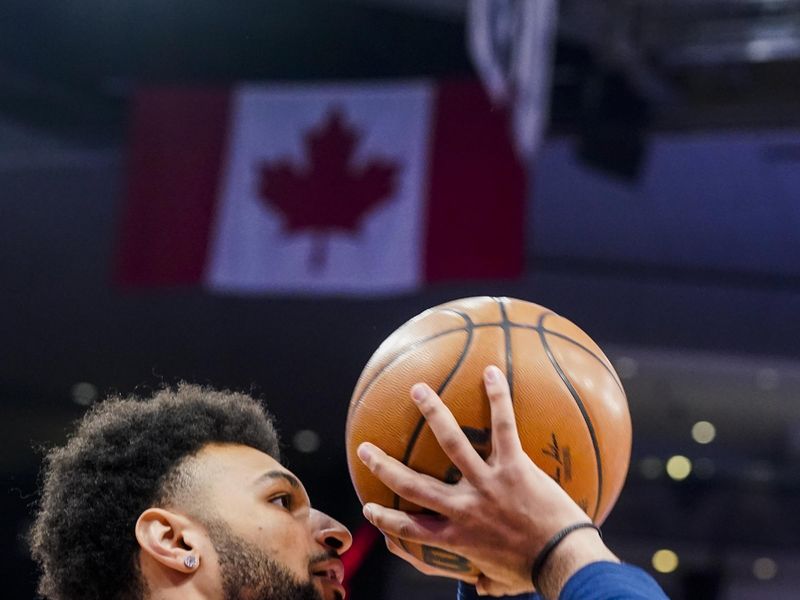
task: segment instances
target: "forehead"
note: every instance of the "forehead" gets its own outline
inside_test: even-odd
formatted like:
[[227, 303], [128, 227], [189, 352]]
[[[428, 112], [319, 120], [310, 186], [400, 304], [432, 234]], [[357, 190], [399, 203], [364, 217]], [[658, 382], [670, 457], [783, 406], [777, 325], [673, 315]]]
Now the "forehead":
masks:
[[251, 447], [237, 444], [208, 444], [195, 457], [196, 464], [203, 475], [211, 476], [212, 481], [242, 484], [253, 484], [266, 472], [281, 472], [293, 477], [292, 473], [272, 457], [263, 452]]

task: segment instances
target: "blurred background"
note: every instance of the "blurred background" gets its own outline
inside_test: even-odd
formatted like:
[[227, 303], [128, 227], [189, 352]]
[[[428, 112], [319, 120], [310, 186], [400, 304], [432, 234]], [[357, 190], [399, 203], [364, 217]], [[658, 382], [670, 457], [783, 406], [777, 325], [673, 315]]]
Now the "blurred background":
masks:
[[[349, 398], [360, 371], [379, 343], [401, 323], [431, 305], [469, 295], [508, 295], [544, 304], [578, 324], [604, 348], [625, 383], [633, 419], [634, 446], [627, 486], [604, 528], [606, 541], [621, 557], [650, 571], [674, 599], [790, 599], [800, 587], [800, 212], [800, 0], [582, 0], [470, 3], [457, 0], [165, 0], [60, 2], [4, 0], [0, 10], [0, 437], [3, 598], [34, 598], [35, 573], [23, 540], [34, 500], [42, 447], [63, 442], [72, 422], [96, 401], [111, 393], [140, 393], [181, 380], [255, 391], [278, 417], [288, 466], [302, 477], [317, 505], [356, 530], [363, 524], [344, 460], [344, 424]], [[335, 113], [318, 112], [263, 155], [260, 203], [236, 214], [236, 183], [234, 142], [251, 130], [238, 118], [250, 105], [240, 98], [292, 93], [334, 93], [338, 110], [364, 88], [386, 100], [383, 117], [412, 120], [416, 147], [388, 134], [373, 144], [359, 110], [347, 108], [337, 130]], [[306, 212], [294, 221], [274, 190], [277, 173], [290, 188], [309, 174], [302, 162], [313, 155], [317, 144], [338, 143], [384, 179], [345, 225]], [[376, 545], [360, 565], [352, 583], [354, 598], [453, 598], [454, 584], [420, 576]], [[267, 263], [279, 255], [281, 280], [226, 271], [259, 233], [246, 225], [250, 214], [263, 218], [265, 235], [299, 244], [293, 251], [258, 246]], [[417, 220], [428, 234], [394, 233], [390, 194], [400, 188], [410, 204], [411, 171], [423, 173]], [[405, 85], [427, 116], [421, 121], [384, 98]], [[368, 256], [366, 271], [345, 271], [343, 284], [324, 269]], [[384, 281], [378, 259], [385, 254], [402, 273]], [[461, 177], [496, 180], [498, 190], [460, 185]], [[447, 137], [452, 153], [437, 163], [433, 149]], [[305, 105], [288, 95], [296, 117], [303, 123]], [[478, 268], [447, 269], [459, 255]], [[480, 214], [489, 234], [464, 223]], [[424, 236], [463, 232], [437, 244]], [[401, 145], [417, 163], [400, 165]], [[176, 244], [198, 242], [183, 254]], [[301, 275], [283, 272], [296, 262]], [[211, 257], [222, 246], [228, 258]]]

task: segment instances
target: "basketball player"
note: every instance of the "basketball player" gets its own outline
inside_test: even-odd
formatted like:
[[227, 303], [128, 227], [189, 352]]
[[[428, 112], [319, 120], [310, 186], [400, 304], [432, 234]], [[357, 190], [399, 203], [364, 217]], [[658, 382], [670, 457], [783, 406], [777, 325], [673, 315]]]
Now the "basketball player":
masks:
[[[352, 544], [349, 532], [332, 518], [314, 509], [300, 481], [279, 463], [277, 439], [272, 422], [259, 403], [248, 396], [184, 384], [144, 400], [112, 398], [88, 412], [64, 447], [53, 450], [46, 459], [41, 500], [31, 534], [32, 553], [42, 569], [38, 592], [53, 600], [215, 599], [224, 600], [335, 600], [343, 598], [341, 554]], [[362, 446], [360, 454], [374, 473], [401, 494], [440, 513], [442, 517], [419, 517], [368, 504], [364, 513], [385, 532], [456, 551], [470, 559], [485, 574], [472, 581], [482, 593], [526, 593], [532, 590], [531, 565], [555, 534], [570, 525], [586, 523], [587, 518], [562, 490], [520, 453], [507, 385], [497, 369], [488, 369], [487, 390], [492, 403], [493, 455], [481, 466], [467, 449], [450, 414], [427, 386], [414, 386], [414, 398], [446, 451], [465, 476], [449, 489], [405, 468], [373, 447]], [[564, 536], [534, 574], [538, 588], [550, 597], [600, 599], [604, 584], [616, 599], [664, 598], [657, 585], [640, 571], [621, 566], [592, 529], [581, 527]], [[435, 572], [394, 546], [394, 551], [425, 572]]]
[[88, 413], [64, 447], [53, 450], [46, 459], [41, 502], [31, 533], [32, 553], [42, 570], [38, 593], [53, 600], [200, 600], [341, 600], [343, 569], [338, 556], [351, 545], [351, 534], [339, 523], [313, 508], [300, 481], [279, 463], [278, 440], [270, 417], [259, 403], [248, 396], [183, 384], [175, 390], [162, 390], [149, 400], [109, 399]]

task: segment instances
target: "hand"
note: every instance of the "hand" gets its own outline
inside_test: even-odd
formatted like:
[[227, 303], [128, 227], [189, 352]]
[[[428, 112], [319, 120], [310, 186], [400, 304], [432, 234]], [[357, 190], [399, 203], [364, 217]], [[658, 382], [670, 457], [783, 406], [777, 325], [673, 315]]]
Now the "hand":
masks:
[[[402, 498], [434, 511], [439, 515], [412, 514], [369, 503], [364, 508], [365, 517], [385, 534], [455, 552], [471, 561], [481, 572], [477, 579], [434, 568], [417, 559], [392, 542], [388, 541], [389, 549], [425, 573], [458, 578], [476, 585], [480, 594], [509, 595], [533, 591], [530, 574], [534, 558], [552, 536], [568, 525], [590, 519], [556, 482], [534, 464], [524, 452], [519, 439], [508, 384], [502, 372], [491, 365], [483, 373], [491, 410], [492, 450], [486, 462], [479, 456], [442, 400], [426, 384], [416, 384], [412, 389], [412, 397], [444, 451], [463, 476], [457, 484], [449, 484], [416, 472], [369, 443], [359, 446], [358, 455], [374, 475]], [[592, 530], [582, 530], [567, 537], [548, 562], [559, 561], [570, 568], [555, 569], [556, 582], [544, 572], [539, 580], [544, 592], [556, 595], [565, 581], [577, 568], [595, 560], [616, 560]]]

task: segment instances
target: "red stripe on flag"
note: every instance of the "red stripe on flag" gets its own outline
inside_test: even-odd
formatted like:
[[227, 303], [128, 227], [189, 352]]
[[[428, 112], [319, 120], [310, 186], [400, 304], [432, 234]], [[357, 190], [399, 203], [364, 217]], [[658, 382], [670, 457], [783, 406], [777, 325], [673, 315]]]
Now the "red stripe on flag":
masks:
[[115, 273], [117, 282], [124, 285], [181, 285], [199, 283], [203, 275], [216, 199], [228, 124], [229, 94], [228, 90], [211, 90], [159, 88], [139, 91], [134, 99], [133, 126], [129, 166], [127, 198], [121, 224], [120, 242]]
[[506, 112], [493, 107], [478, 84], [450, 82], [439, 85], [433, 118], [433, 141], [429, 171], [427, 238], [425, 273], [428, 281], [460, 279], [488, 279], [518, 277], [522, 271], [523, 261], [525, 173], [514, 152]]

